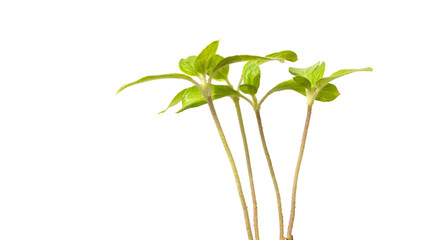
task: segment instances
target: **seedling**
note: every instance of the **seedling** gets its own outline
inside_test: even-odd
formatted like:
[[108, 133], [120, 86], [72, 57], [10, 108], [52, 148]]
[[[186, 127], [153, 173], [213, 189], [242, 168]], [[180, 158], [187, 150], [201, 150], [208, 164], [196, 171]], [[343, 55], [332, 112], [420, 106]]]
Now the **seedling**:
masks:
[[[191, 56], [181, 60], [179, 63], [179, 67], [184, 74], [178, 73], [147, 76], [142, 78], [134, 82], [125, 85], [120, 88], [117, 93], [133, 85], [154, 80], [169, 78], [182, 79], [191, 82], [195, 86], [180, 91], [172, 100], [168, 107], [169, 108], [176, 105], [182, 101], [182, 107], [178, 112], [182, 112], [188, 109], [200, 106], [207, 103], [209, 107], [213, 119], [230, 162], [234, 176], [244, 214], [248, 238], [253, 240], [248, 211], [236, 165], [223, 131], [214, 106], [213, 100], [228, 96], [232, 97], [237, 96], [247, 100], [247, 98], [231, 87], [228, 79], [229, 65], [233, 63], [251, 61], [258, 61], [267, 62], [272, 60], [285, 61], [286, 52], [283, 54], [279, 52], [266, 57], [246, 55], [238, 55], [225, 58], [216, 54], [219, 41], [215, 41], [210, 44], [197, 56]], [[212, 80], [224, 81], [229, 85], [216, 85], [212, 84]], [[195, 81], [191, 76], [199, 77], [200, 82]]]
[[[150, 81], [169, 78], [190, 81], [194, 86], [181, 90], [172, 100], [169, 105], [162, 113], [181, 102], [181, 108], [177, 113], [207, 104], [230, 163], [236, 184], [244, 215], [248, 240], [254, 240], [248, 211], [238, 171], [233, 157], [216, 112], [213, 101], [220, 98], [229, 97], [233, 100], [238, 118], [246, 159], [252, 198], [255, 240], [259, 240], [258, 217], [256, 197], [250, 157], [239, 99], [244, 99], [252, 106], [258, 123], [258, 127], [263, 147], [276, 195], [279, 217], [279, 240], [285, 239], [292, 240], [292, 230], [295, 214], [295, 204], [297, 181], [305, 145], [312, 107], [315, 100], [322, 101], [333, 101], [339, 94], [337, 88], [329, 82], [339, 77], [358, 71], [372, 71], [371, 68], [341, 70], [323, 79], [325, 66], [323, 62], [304, 69], [294, 68], [289, 69], [294, 78], [279, 84], [272, 89], [259, 101], [256, 96], [260, 83], [261, 74], [260, 65], [270, 61], [289, 61], [295, 62], [298, 56], [290, 50], [273, 53], [265, 56], [237, 55], [225, 58], [217, 54], [219, 41], [214, 41], [202, 50], [200, 54], [188, 57], [179, 61], [179, 68], [184, 73], [177, 73], [147, 76], [121, 87], [117, 93], [133, 85]], [[284, 231], [281, 199], [278, 185], [264, 134], [260, 111], [261, 105], [270, 94], [284, 90], [293, 90], [306, 96], [308, 105], [306, 121], [294, 178], [291, 206], [291, 213], [286, 239], [284, 235]], [[238, 62], [246, 62], [240, 80], [235, 89], [228, 79], [229, 65]], [[221, 84], [212, 84], [213, 80]], [[193, 78], [198, 77], [198, 82]]]
[[372, 68], [348, 69], [339, 70], [328, 77], [323, 77], [325, 69], [325, 62], [319, 62], [307, 68], [289, 68], [289, 72], [294, 75], [293, 79], [281, 83], [268, 92], [264, 98], [260, 102], [262, 103], [266, 98], [266, 97], [275, 92], [289, 89], [306, 96], [307, 100], [307, 112], [299, 154], [295, 171], [292, 191], [291, 210], [286, 240], [293, 240], [292, 232], [295, 216], [296, 191], [299, 173], [303, 156], [312, 111], [312, 107], [315, 100], [326, 102], [335, 100], [340, 94], [336, 86], [329, 83], [338, 78], [355, 72], [364, 71], [372, 71]]
[[[274, 170], [268, 150], [264, 135], [259, 110], [259, 106], [255, 95], [257, 92], [260, 85], [260, 81], [261, 73], [259, 65], [260, 65], [266, 62], [265, 60], [259, 60], [257, 61], [251, 61], [246, 64], [244, 68], [239, 82], [237, 91], [241, 90], [252, 97], [252, 101], [248, 98], [244, 98], [254, 109], [257, 117], [260, 134], [266, 158], [276, 194], [279, 217], [279, 227], [280, 231], [279, 236], [283, 236], [283, 218], [280, 193]], [[250, 182], [253, 207], [254, 225], [255, 239], [259, 240], [258, 218], [256, 197], [253, 180], [252, 170], [250, 161], [250, 157], [243, 120], [239, 100], [239, 96], [232, 96], [238, 118], [240, 128], [244, 147], [248, 171]], [[297, 56], [294, 52], [287, 50], [289, 51], [284, 51], [267, 55], [267, 57], [282, 57], [289, 61], [293, 62], [297, 61]], [[233, 86], [228, 82], [229, 87]]]

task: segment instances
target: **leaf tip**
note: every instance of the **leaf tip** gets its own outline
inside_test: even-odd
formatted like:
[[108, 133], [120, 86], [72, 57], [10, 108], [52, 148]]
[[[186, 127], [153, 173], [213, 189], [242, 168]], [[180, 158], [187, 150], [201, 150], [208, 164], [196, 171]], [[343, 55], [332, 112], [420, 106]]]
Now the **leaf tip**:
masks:
[[299, 60], [297, 54], [295, 52], [291, 51], [289, 51], [291, 56], [287, 59], [288, 61], [295, 62]]
[[210, 44], [219, 45], [220, 39], [214, 41]]
[[125, 87], [126, 86], [121, 86], [123, 87], [120, 87], [116, 93], [117, 96]]

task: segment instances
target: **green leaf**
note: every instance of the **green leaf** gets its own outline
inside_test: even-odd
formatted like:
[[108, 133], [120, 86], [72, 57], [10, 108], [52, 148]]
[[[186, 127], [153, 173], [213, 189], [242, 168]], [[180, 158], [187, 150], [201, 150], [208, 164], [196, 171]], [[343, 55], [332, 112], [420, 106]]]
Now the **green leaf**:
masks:
[[[221, 81], [227, 81], [228, 79], [229, 70], [229, 66], [226, 66], [217, 71], [213, 77], [214, 80]], [[225, 58], [219, 55], [215, 55], [215, 56], [212, 62], [207, 71], [207, 75], [211, 75], [212, 71], [217, 64]]]
[[248, 62], [245, 66], [243, 70], [242, 76], [245, 84], [246, 84], [250, 85], [254, 87], [256, 91], [254, 92], [256, 93], [260, 85], [260, 81], [261, 73], [259, 65], [258, 66], [257, 62]]
[[338, 90], [335, 85], [331, 84], [327, 84], [326, 86], [321, 89], [316, 97], [316, 100], [324, 102], [327, 102], [332, 101], [337, 98], [340, 94]]
[[220, 69], [234, 63], [250, 61], [257, 61], [261, 60], [270, 61], [275, 60], [283, 62], [283, 58], [277, 58], [265, 57], [249, 55], [234, 55], [236, 56], [227, 57], [223, 59], [216, 65], [212, 71], [213, 72], [215, 73], [216, 72]]
[[296, 76], [301, 76], [306, 78], [309, 80], [314, 88], [316, 81], [322, 77], [325, 69], [325, 63], [323, 62], [317, 62], [317, 63], [307, 68], [294, 68], [290, 67], [289, 70], [290, 73]]
[[321, 62], [317, 62], [317, 63], [307, 68], [297, 68], [289, 67], [289, 71], [292, 75], [297, 76], [302, 76], [308, 78], [308, 77], [317, 67], [320, 63]]
[[[275, 92], [286, 90], [292, 90], [297, 92], [305, 96], [306, 96], [306, 91], [304, 87], [293, 80], [289, 80], [281, 83], [277, 85], [268, 92], [260, 102], [261, 104], [265, 99], [265, 98]], [[331, 84], [327, 84], [324, 88], [321, 89], [316, 97], [316, 100], [319, 101], [326, 102], [331, 101], [337, 98], [340, 94], [338, 90], [335, 85]]]
[[194, 64], [197, 57], [198, 56], [190, 56], [185, 59], [181, 59], [179, 63], [179, 67], [182, 72], [191, 76], [198, 76], [198, 74], [194, 68]]
[[[184, 95], [182, 99], [182, 107], [177, 113], [181, 112], [190, 108], [194, 108], [202, 105], [207, 103], [206, 99], [205, 98], [200, 90], [197, 86], [193, 86], [193, 87], [188, 88]], [[225, 85], [211, 85], [211, 96], [213, 100], [228, 96], [240, 95], [239, 94], [239, 93], [230, 87]]]
[[321, 64], [312, 72], [311, 76], [312, 77], [308, 79], [311, 81], [313, 87], [317, 86], [315, 84], [317, 80], [322, 78], [324, 74], [325, 68], [325, 62], [321, 62]]
[[347, 75], [351, 73], [362, 71], [372, 71], [373, 69], [369, 67], [365, 68], [355, 69], [346, 69], [340, 70], [334, 73], [328, 77], [319, 79], [316, 83], [316, 87], [320, 87], [328, 83], [337, 78]]
[[214, 41], [206, 47], [201, 52], [197, 57], [194, 64], [194, 67], [196, 71], [197, 72], [205, 75], [209, 66], [210, 66], [214, 58], [218, 48], [219, 42], [220, 41]]
[[170, 108], [176, 105], [181, 102], [185, 93], [188, 89], [188, 88], [181, 90], [172, 100], [166, 109], [158, 113], [160, 114], [165, 112]]
[[[279, 58], [289, 61], [294, 62], [298, 60], [297, 54], [296, 53], [292, 51], [286, 50], [287, 51], [283, 51], [270, 54], [266, 55], [266, 57]], [[260, 60], [257, 62], [259, 66], [260, 65], [266, 62], [264, 60]]]
[[257, 92], [257, 88], [255, 86], [248, 84], [243, 84], [239, 86], [240, 91], [242, 91], [244, 93], [251, 95], [255, 95]]
[[206, 100], [199, 88], [197, 86], [193, 86], [193, 87], [188, 88], [186, 92], [184, 94], [182, 98], [182, 107], [177, 113], [181, 112], [189, 108], [197, 107], [206, 103]]
[[302, 76], [296, 76], [292, 79], [296, 82], [301, 85], [305, 88], [309, 90], [311, 89], [311, 82], [306, 78]]
[[296, 82], [292, 79], [292, 80], [285, 81], [281, 83], [280, 83], [271, 89], [264, 97], [264, 99], [271, 94], [275, 92], [286, 90], [292, 90], [304, 95], [306, 94], [306, 90], [303, 86]]
[[128, 84], [122, 86], [117, 92], [117, 94], [123, 90], [133, 85], [150, 81], [155, 80], [162, 79], [166, 79], [170, 78], [175, 79], [181, 79], [189, 81], [193, 83], [193, 84], [197, 84], [197, 82], [195, 81], [190, 77], [186, 75], [177, 73], [172, 74], [154, 75], [144, 77], [138, 80]]

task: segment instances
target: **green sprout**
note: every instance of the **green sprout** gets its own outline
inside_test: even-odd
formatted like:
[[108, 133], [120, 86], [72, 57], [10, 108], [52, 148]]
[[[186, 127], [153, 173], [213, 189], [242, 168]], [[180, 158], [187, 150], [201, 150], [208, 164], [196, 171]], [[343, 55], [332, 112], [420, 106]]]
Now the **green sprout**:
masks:
[[292, 191], [291, 210], [286, 240], [293, 240], [292, 232], [295, 216], [296, 191], [299, 173], [303, 156], [312, 111], [312, 107], [315, 100], [325, 102], [334, 101], [340, 94], [336, 86], [329, 83], [338, 78], [355, 72], [366, 71], [372, 71], [373, 69], [369, 67], [358, 69], [346, 69], [340, 70], [327, 77], [323, 77], [325, 69], [325, 62], [319, 62], [307, 68], [289, 68], [289, 72], [294, 75], [293, 79], [283, 82], [279, 84], [269, 91], [266, 95], [260, 102], [264, 101], [266, 97], [275, 92], [285, 90], [293, 90], [307, 97], [307, 112], [299, 154], [295, 171]]
[[[325, 69], [325, 64], [320, 62], [308, 68], [289, 68], [289, 72], [295, 76], [291, 79], [278, 84], [265, 94], [259, 101], [256, 95], [260, 86], [261, 72], [260, 65], [270, 61], [285, 61], [294, 62], [298, 60], [297, 55], [289, 50], [277, 52], [265, 56], [237, 55], [225, 58], [217, 54], [219, 41], [214, 41], [203, 49], [199, 54], [190, 56], [179, 61], [179, 67], [182, 73], [176, 73], [146, 76], [138, 80], [122, 86], [117, 93], [131, 86], [150, 81], [164, 79], [178, 79], [190, 82], [194, 85], [179, 91], [174, 97], [166, 109], [159, 113], [163, 113], [169, 109], [181, 103], [181, 108], [176, 112], [178, 113], [207, 104], [210, 110], [213, 120], [230, 163], [244, 214], [247, 235], [249, 240], [254, 240], [248, 210], [236, 164], [215, 109], [213, 101], [225, 97], [230, 97], [234, 103], [240, 129], [245, 154], [253, 207], [253, 228], [255, 235], [255, 240], [259, 240], [258, 213], [255, 189], [248, 143], [239, 100], [243, 99], [252, 106], [257, 120], [259, 133], [275, 191], [276, 195], [279, 219], [279, 240], [293, 240], [292, 231], [295, 215], [296, 188], [310, 120], [314, 100], [326, 102], [332, 101], [340, 95], [337, 88], [330, 82], [338, 78], [351, 73], [361, 71], [372, 71], [372, 68], [352, 69], [339, 70], [328, 77], [323, 77]], [[293, 90], [307, 97], [307, 115], [298, 159], [294, 177], [294, 181], [292, 190], [291, 213], [286, 237], [285, 238], [281, 198], [272, 162], [267, 145], [262, 124], [260, 109], [265, 100], [272, 94], [284, 90]], [[229, 65], [239, 62], [246, 62], [236, 88], [229, 82]], [[212, 84], [213, 80], [219, 84]]]
[[[150, 81], [169, 78], [187, 80], [195, 85], [180, 91], [172, 100], [168, 107], [169, 108], [176, 105], [181, 102], [182, 106], [178, 113], [186, 110], [190, 108], [198, 107], [207, 103], [211, 112], [211, 114], [229, 160], [233, 172], [245, 218], [246, 228], [249, 240], [253, 240], [253, 236], [250, 224], [249, 215], [238, 172], [234, 159], [223, 131], [214, 106], [213, 100], [228, 96], [231, 97], [236, 96], [248, 99], [232, 88], [228, 80], [229, 65], [234, 63], [252, 61], [261, 61], [266, 62], [274, 60], [282, 61], [286, 60], [278, 54], [274, 54], [266, 57], [247, 55], [237, 55], [225, 58], [216, 54], [219, 41], [214, 41], [205, 48], [201, 52], [198, 56], [191, 56], [181, 60], [179, 63], [180, 68], [185, 74], [178, 73], [146, 76], [134, 82], [122, 86], [117, 92], [118, 93], [127, 88], [134, 85]], [[216, 85], [212, 84], [212, 80], [229, 83], [227, 85]], [[199, 78], [200, 82], [195, 81], [191, 76], [195, 76]]]

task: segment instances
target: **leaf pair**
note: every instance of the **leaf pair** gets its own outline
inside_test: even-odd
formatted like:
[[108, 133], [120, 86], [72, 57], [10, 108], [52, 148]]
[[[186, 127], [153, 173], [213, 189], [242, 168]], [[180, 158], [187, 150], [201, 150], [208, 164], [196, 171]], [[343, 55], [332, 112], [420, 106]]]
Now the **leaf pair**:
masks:
[[[202, 79], [205, 75], [211, 75], [214, 67], [225, 58], [216, 53], [218, 46], [219, 41], [215, 41], [210, 44], [197, 56], [190, 56], [185, 59], [181, 59], [179, 63], [179, 67], [182, 72], [191, 76], [197, 76]], [[220, 81], [228, 81], [229, 66], [225, 66], [218, 71], [214, 74], [213, 79]]]
[[[182, 102], [182, 108], [176, 113], [179, 113], [190, 108], [194, 108], [206, 104], [207, 102], [205, 98], [200, 89], [196, 86], [192, 86], [192, 87], [181, 90], [172, 100], [167, 108], [159, 113], [163, 113], [169, 109], [169, 108], [174, 106], [181, 102]], [[225, 85], [211, 85], [211, 96], [213, 100], [228, 96], [235, 96], [240, 94], [230, 87]]]
[[295, 82], [296, 81], [307, 88], [308, 87], [313, 87], [315, 86], [315, 82], [323, 76], [325, 69], [325, 63], [323, 62], [317, 62], [317, 63], [307, 68], [295, 68], [289, 67], [289, 71], [292, 75], [297, 76], [297, 79], [294, 78]]
[[[123, 90], [129, 87], [137, 84], [155, 80], [164, 79], [181, 79], [186, 80], [192, 82], [195, 86], [181, 90], [172, 100], [167, 108], [159, 113], [163, 113], [169, 109], [169, 108], [174, 106], [181, 102], [182, 102], [182, 108], [177, 112], [181, 112], [187, 109], [197, 107], [206, 103], [206, 100], [199, 88], [197, 83], [190, 77], [186, 75], [182, 74], [174, 73], [176, 74], [168, 74], [147, 76], [140, 79], [131, 83], [124, 85], [117, 91], [117, 94]], [[225, 85], [211, 85], [211, 96], [213, 100], [227, 96], [238, 95], [239, 93], [230, 87]]]
[[214, 41], [206, 47], [202, 51], [198, 56], [191, 56], [185, 59], [181, 59], [179, 63], [179, 68], [180, 66], [181, 71], [191, 76], [199, 76], [199, 74], [206, 75], [209, 68], [212, 64], [216, 58], [216, 53], [218, 48], [219, 42], [220, 41]]
[[314, 100], [325, 102], [332, 101], [337, 98], [340, 94], [338, 90], [335, 85], [328, 83], [335, 79], [346, 75], [352, 73], [362, 71], [372, 71], [372, 68], [348, 69], [339, 70], [328, 77], [323, 77], [325, 69], [325, 62], [319, 62], [307, 68], [289, 68], [289, 72], [294, 75], [293, 79], [283, 82], [277, 85], [268, 92], [262, 101], [265, 100], [266, 97], [275, 92], [285, 90], [292, 90], [297, 92], [305, 96], [309, 99], [308, 103], [312, 104]]

